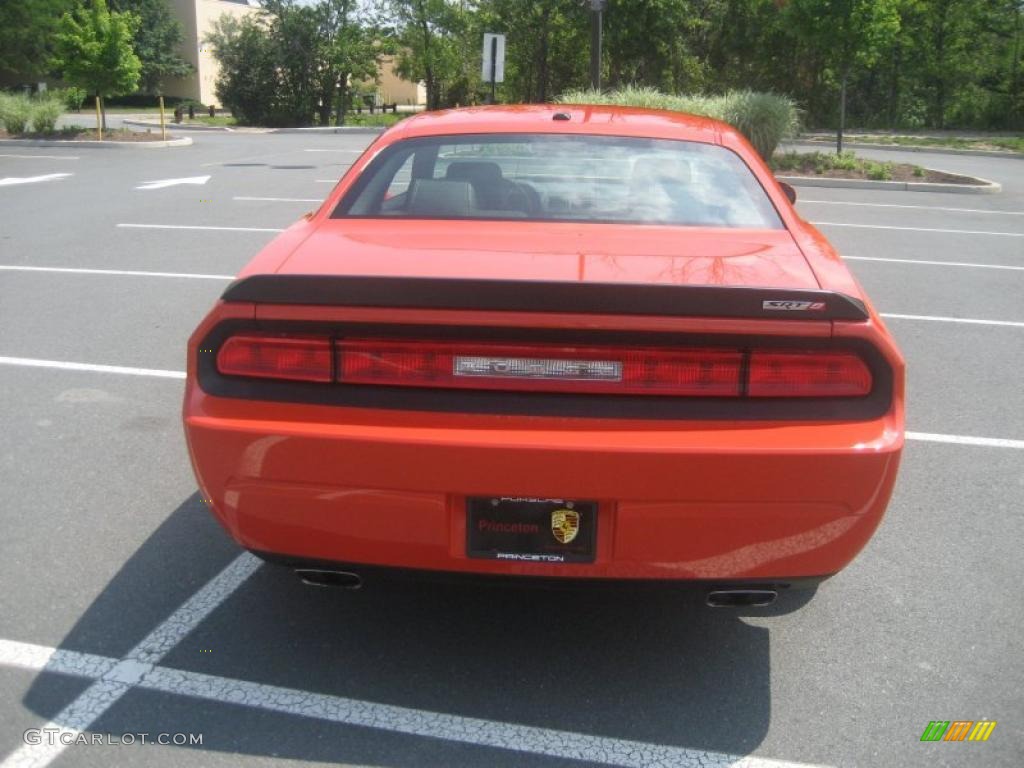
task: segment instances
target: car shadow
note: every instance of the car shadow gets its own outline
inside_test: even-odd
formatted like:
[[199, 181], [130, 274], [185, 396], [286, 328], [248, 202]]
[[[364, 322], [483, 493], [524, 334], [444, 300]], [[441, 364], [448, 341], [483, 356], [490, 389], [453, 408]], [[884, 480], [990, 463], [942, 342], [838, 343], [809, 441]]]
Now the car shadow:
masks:
[[[523, 586], [370, 581], [358, 592], [306, 586], [284, 567], [264, 565], [161, 661], [161, 666], [359, 700], [580, 734], [744, 755], [756, 749], [766, 735], [770, 718], [769, 630], [746, 623], [733, 612], [709, 609], [675, 590], [533, 588]], [[552, 764], [559, 761], [519, 752], [473, 749], [455, 743], [337, 725], [306, 718], [134, 689], [95, 724], [95, 731], [112, 732], [199, 730], [205, 734], [202, 749], [260, 756], [379, 765], [434, 764]], [[119, 631], [130, 649], [205, 582], [181, 574], [215, 575], [239, 553], [195, 495], [185, 500], [131, 557], [62, 641], [61, 648], [108, 654], [97, 639]], [[58, 715], [48, 670], [41, 672], [23, 700], [29, 709], [48, 720]]]

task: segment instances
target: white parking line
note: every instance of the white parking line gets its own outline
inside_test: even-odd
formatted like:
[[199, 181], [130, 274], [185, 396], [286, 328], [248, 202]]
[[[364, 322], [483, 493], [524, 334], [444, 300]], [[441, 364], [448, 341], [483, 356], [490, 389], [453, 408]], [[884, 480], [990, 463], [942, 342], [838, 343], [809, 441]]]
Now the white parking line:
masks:
[[211, 177], [209, 174], [203, 176], [191, 177], [173, 178], [144, 182], [134, 188], [137, 190], [150, 191], [163, 189], [175, 186], [187, 185], [200, 186], [205, 185]]
[[338, 183], [339, 179], [315, 179], [314, 181], [317, 183], [327, 183], [334, 184]]
[[967, 324], [1010, 327], [1024, 327], [1024, 322], [1012, 321], [1005, 321], [981, 319], [961, 318], [938, 316], [929, 316], [902, 314], [886, 313], [880, 313], [883, 318], [889, 319], [910, 320]]
[[1024, 450], [1024, 440], [953, 435], [913, 432], [906, 432], [905, 437], [909, 440], [976, 446]]
[[0, 178], [0, 186], [9, 186], [26, 184], [43, 182], [55, 180], [60, 180], [74, 175], [70, 173], [54, 173], [50, 174], [31, 177], [10, 177]]
[[151, 666], [157, 663], [182, 640], [255, 572], [262, 564], [261, 560], [246, 551], [238, 556], [155, 629], [123, 658]]
[[[89, 364], [0, 356], [0, 364], [18, 366], [52, 368], [80, 371], [165, 378], [184, 379], [187, 373], [178, 371]], [[907, 440], [918, 440], [990, 447], [1012, 448], [1017, 449], [1024, 448], [1024, 441], [1012, 439], [979, 437], [912, 432], [906, 432]]]
[[843, 259], [849, 260], [924, 265], [936, 266], [976, 268], [1018, 271], [1024, 271], [1024, 266], [1014, 266], [956, 262], [928, 260], [901, 259], [878, 257], [843, 256]]
[[827, 226], [907, 231], [955, 234], [982, 235], [1017, 237], [1024, 237], [1024, 233], [1019, 233], [973, 230], [910, 227], [898, 226], [829, 222], [813, 221], [814, 226]]
[[[196, 273], [175, 273], [129, 270], [110, 270], [75, 268], [41, 267], [14, 265], [0, 265], [0, 270], [93, 274], [99, 275], [216, 280], [226, 281], [235, 279], [234, 276]], [[937, 316], [930, 316], [890, 313], [880, 313], [883, 318], [894, 319], [1010, 327], [1024, 327], [1024, 322]], [[71, 366], [78, 366], [77, 370], [91, 370], [86, 364], [70, 363], [58, 363], [54, 361], [38, 361], [39, 366], [48, 365], [52, 367]], [[0, 358], [0, 363], [21, 358]], [[111, 369], [111, 366], [100, 366], [100, 368]], [[165, 374], [175, 374], [168, 370]], [[138, 375], [158, 375], [142, 373]], [[844, 257], [851, 259], [858, 257]]]
[[1024, 216], [1024, 211], [1008, 211], [981, 209], [974, 209], [900, 204], [888, 204], [842, 201], [800, 199], [799, 204], [805, 203], [816, 204], [839, 205], [902, 209], [917, 209], [950, 212], [976, 213], [1000, 215], [1011, 215]]
[[29, 266], [22, 265], [0, 265], [0, 270], [34, 272], [80, 274], [119, 276], [133, 276], [213, 280], [231, 280], [235, 277], [231, 275], [188, 273], [158, 272], [152, 271], [96, 269], [78, 268]]
[[[15, 265], [0, 265], [0, 270], [77, 273], [118, 276], [124, 275], [129, 276], [218, 280], [233, 280], [235, 276], [211, 274], [154, 272], [127, 270], [107, 270], [76, 268], [34, 267]], [[910, 320], [1011, 327], [1024, 327], [1024, 322], [982, 319], [888, 313], [880, 313], [881, 317], [889, 319]], [[52, 367], [69, 366], [79, 366], [77, 370], [89, 370], [86, 364], [70, 363], [58, 363], [54, 361], [38, 361], [38, 365], [48, 365]], [[21, 358], [0, 358], [0, 363]], [[100, 366], [100, 368], [111, 369], [111, 366]], [[176, 372], [167, 371], [163, 373], [170, 375]], [[142, 373], [138, 375], [158, 375]], [[844, 257], [851, 259], [858, 257]]]
[[80, 156], [50, 155], [36, 155], [14, 154], [0, 154], [0, 157], [11, 158], [40, 159], [80, 160]]
[[365, 150], [361, 149], [342, 149], [304, 149], [305, 152], [334, 153], [347, 153], [360, 154]]
[[752, 756], [743, 756], [557, 730], [395, 706], [160, 667], [154, 670], [140, 685], [146, 689], [251, 707], [288, 715], [303, 716], [340, 724], [542, 756], [584, 761], [596, 764], [642, 768], [796, 768], [805, 764]]
[[242, 201], [262, 201], [285, 202], [318, 203], [323, 202], [323, 198], [294, 198], [272, 197], [260, 197], [236, 196], [232, 199]]
[[0, 365], [45, 368], [102, 373], [177, 379], [184, 379], [186, 374], [182, 371], [167, 370], [93, 364], [4, 356], [0, 356]]
[[53, 740], [42, 740], [36, 744], [25, 744], [13, 752], [0, 764], [0, 768], [44, 768], [60, 756], [71, 742], [134, 686], [101, 677], [96, 680], [68, 706], [63, 709], [55, 718], [43, 726], [47, 733], [53, 735]]
[[[751, 756], [741, 756], [480, 719], [347, 698], [158, 666], [150, 666], [130, 687], [207, 700], [341, 724], [542, 756], [579, 760], [608, 765], [636, 767], [728, 768], [810, 768], [809, 764]], [[0, 640], [0, 664], [42, 671], [60, 671], [84, 677], [95, 677], [85, 671], [89, 655], [31, 644]], [[67, 657], [66, 670], [56, 670], [45, 661], [62, 653]], [[45, 762], [13, 762], [16, 753], [2, 764], [2, 768], [45, 765]], [[119, 663], [115, 658], [92, 657], [101, 659], [112, 669]]]
[[283, 228], [265, 228], [243, 227], [213, 226], [189, 225], [155, 224], [120, 223], [115, 226], [122, 228], [157, 229], [186, 230], [221, 231], [264, 232], [279, 233], [285, 231]]
[[82, 677], [100, 678], [117, 665], [117, 659], [82, 652], [60, 649], [29, 643], [0, 639], [0, 664], [32, 671], [45, 671]]
[[[259, 567], [262, 561], [248, 553], [244, 553], [238, 557], [172, 614], [123, 658], [118, 660], [93, 682], [91, 686], [43, 727], [55, 731], [54, 740], [36, 744], [25, 744], [6, 758], [0, 768], [43, 768], [59, 756], [74, 738], [87, 729], [130, 690], [139, 685], [165, 655], [222, 603]], [[28, 655], [24, 648], [13, 648], [19, 651], [22, 665]], [[69, 656], [65, 658], [65, 666], [74, 666]], [[12, 648], [0, 646], [0, 652], [11, 652]], [[37, 651], [31, 658], [38, 660], [42, 655]]]

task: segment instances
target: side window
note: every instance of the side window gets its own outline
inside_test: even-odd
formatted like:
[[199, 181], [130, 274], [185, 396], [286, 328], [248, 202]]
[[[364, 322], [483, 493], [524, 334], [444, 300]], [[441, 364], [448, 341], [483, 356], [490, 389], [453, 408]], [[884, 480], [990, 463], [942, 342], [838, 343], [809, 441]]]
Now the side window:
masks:
[[414, 154], [411, 153], [405, 161], [398, 169], [392, 179], [384, 194], [383, 198], [384, 202], [403, 194], [407, 191], [412, 178], [414, 158]]
[[[347, 211], [348, 215], [378, 215], [400, 209], [404, 201], [404, 193], [409, 185], [415, 156], [415, 152], [410, 148], [394, 153], [385, 159], [382, 165], [371, 175], [367, 177], [358, 194]], [[371, 167], [379, 161], [375, 160], [371, 163]]]

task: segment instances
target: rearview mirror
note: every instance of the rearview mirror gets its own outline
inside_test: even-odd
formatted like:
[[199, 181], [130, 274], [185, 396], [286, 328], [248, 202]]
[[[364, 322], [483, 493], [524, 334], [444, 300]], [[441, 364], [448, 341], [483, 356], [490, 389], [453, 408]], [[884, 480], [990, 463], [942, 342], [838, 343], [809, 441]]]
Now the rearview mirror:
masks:
[[792, 204], [796, 203], [797, 198], [797, 194], [795, 188], [791, 185], [785, 182], [779, 182], [780, 186], [786, 195], [790, 202]]

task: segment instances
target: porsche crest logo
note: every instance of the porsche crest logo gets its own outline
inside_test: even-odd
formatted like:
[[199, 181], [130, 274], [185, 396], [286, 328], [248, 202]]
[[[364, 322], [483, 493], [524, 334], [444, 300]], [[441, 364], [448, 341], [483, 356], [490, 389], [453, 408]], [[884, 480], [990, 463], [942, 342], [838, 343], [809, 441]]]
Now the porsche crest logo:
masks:
[[555, 538], [559, 543], [566, 544], [571, 543], [576, 537], [579, 531], [580, 517], [578, 511], [562, 508], [553, 511], [551, 517], [551, 529]]

